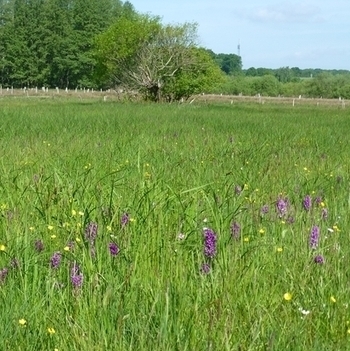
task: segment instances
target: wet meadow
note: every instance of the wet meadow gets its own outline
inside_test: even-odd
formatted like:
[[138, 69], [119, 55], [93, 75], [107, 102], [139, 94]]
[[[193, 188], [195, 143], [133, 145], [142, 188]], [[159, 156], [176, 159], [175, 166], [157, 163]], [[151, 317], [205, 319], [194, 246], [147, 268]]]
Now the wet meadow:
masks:
[[187, 104], [177, 105], [105, 102], [93, 100], [8, 98], [0, 100], [0, 335], [3, 350], [242, 350], [350, 350], [350, 109], [337, 106], [290, 106], [271, 104], [237, 103]]

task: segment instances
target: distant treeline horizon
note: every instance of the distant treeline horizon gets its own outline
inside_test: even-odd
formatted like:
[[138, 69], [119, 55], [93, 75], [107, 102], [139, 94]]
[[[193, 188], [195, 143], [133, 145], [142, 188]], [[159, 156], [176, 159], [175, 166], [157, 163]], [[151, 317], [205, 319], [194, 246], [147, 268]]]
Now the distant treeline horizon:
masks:
[[247, 69], [242, 69], [242, 58], [235, 54], [216, 54], [212, 51], [208, 50], [214, 60], [225, 74], [225, 81], [214, 89], [216, 93], [222, 93], [236, 95], [243, 94], [241, 95], [253, 96], [259, 94], [263, 96], [277, 96], [296, 97], [301, 95], [307, 97], [341, 98], [350, 99], [350, 70], [310, 68], [306, 69], [301, 69], [297, 67], [283, 67], [276, 69], [251, 67]]
[[290, 81], [294, 78], [313, 78], [322, 73], [328, 73], [333, 75], [346, 74], [350, 74], [350, 70], [340, 69], [304, 68], [284, 66], [277, 68], [255, 67], [251, 67], [243, 69], [242, 57], [232, 53], [227, 54], [225, 53], [216, 53], [209, 49], [207, 49], [208, 52], [219, 66], [223, 72], [229, 75], [238, 75], [242, 74], [246, 76], [255, 76], [274, 75], [282, 82]]

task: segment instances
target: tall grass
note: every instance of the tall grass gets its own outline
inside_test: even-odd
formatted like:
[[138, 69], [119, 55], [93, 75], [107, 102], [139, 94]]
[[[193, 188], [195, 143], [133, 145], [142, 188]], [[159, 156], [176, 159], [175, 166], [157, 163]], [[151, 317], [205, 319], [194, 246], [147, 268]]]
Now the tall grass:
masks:
[[[349, 212], [350, 208], [349, 111], [335, 108], [295, 107], [260, 105], [167, 105], [123, 104], [69, 101], [35, 101], [19, 100], [1, 100], [0, 159], [0, 270], [1, 339], [4, 350], [342, 350], [349, 349], [350, 327], [349, 292]], [[203, 227], [212, 229], [218, 238], [214, 257], [204, 256]], [[74, 287], [71, 279], [73, 263], [78, 265], [83, 278], [82, 285]], [[316, 249], [310, 248], [310, 232], [315, 225], [321, 230]], [[96, 240], [87, 239], [86, 230], [92, 222], [98, 226]], [[60, 252], [61, 263], [55, 268], [51, 257]], [[276, 206], [279, 200], [285, 201], [286, 212], [281, 213]], [[120, 250], [114, 257], [108, 248], [114, 242]], [[311, 207], [306, 210], [303, 201], [307, 195], [311, 196]], [[323, 263], [314, 262], [316, 256], [322, 257]]]

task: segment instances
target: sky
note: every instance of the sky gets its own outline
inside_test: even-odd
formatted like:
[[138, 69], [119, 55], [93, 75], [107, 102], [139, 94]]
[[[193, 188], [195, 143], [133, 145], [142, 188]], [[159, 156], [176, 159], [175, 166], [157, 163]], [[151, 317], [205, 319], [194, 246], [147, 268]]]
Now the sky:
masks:
[[273, 68], [288, 67], [331, 69], [343, 69], [350, 70], [350, 0], [306, 0], [302, 1], [254, 0], [237, 1], [227, 0], [129, 0], [138, 12], [159, 16], [164, 24], [182, 24], [186, 22], [194, 22], [198, 24], [199, 44], [218, 53], [240, 53], [244, 69], [255, 67]]

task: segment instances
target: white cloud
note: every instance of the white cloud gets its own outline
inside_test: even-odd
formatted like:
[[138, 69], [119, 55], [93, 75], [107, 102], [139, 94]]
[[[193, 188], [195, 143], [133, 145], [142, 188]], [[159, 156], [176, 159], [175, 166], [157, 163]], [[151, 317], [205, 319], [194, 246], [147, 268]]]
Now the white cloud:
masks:
[[250, 9], [248, 17], [254, 21], [269, 22], [277, 22], [281, 23], [285, 22], [292, 23], [319, 22], [324, 20], [321, 14], [321, 11], [319, 7], [314, 5], [301, 3], [295, 3], [285, 2], [279, 4], [263, 6], [259, 6], [256, 8], [252, 8]]

